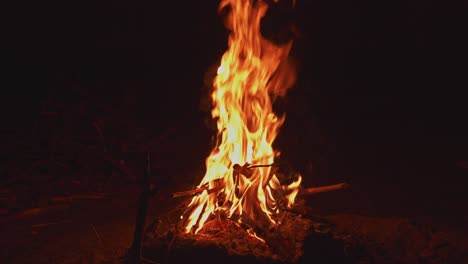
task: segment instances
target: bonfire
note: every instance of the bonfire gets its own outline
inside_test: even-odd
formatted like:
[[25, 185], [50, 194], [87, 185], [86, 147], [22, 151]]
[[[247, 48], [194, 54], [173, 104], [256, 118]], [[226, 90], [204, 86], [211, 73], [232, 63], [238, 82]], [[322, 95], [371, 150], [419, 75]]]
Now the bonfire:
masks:
[[264, 37], [261, 32], [261, 22], [273, 2], [244, 0], [222, 0], [219, 6], [219, 12], [225, 14], [225, 24], [229, 32], [228, 49], [222, 57], [213, 82], [211, 116], [217, 123], [217, 142], [206, 160], [206, 173], [196, 189], [174, 193], [173, 197], [193, 196], [181, 215], [178, 226], [164, 226], [154, 231], [164, 238], [176, 236], [181, 244], [188, 243], [193, 248], [195, 243], [211, 243], [226, 249], [230, 254], [243, 255], [253, 255], [264, 258], [296, 260], [302, 255], [301, 246], [312, 223], [295, 212], [294, 207], [298, 193], [309, 194], [344, 188], [345, 184], [305, 189], [301, 188], [301, 173], [288, 174], [282, 173], [279, 161], [280, 151], [273, 149], [273, 144], [285, 119], [285, 115], [279, 116], [273, 111], [273, 102], [280, 97], [284, 97], [296, 80], [296, 72], [289, 57], [293, 43], [293, 39], [281, 44], [275, 43]]

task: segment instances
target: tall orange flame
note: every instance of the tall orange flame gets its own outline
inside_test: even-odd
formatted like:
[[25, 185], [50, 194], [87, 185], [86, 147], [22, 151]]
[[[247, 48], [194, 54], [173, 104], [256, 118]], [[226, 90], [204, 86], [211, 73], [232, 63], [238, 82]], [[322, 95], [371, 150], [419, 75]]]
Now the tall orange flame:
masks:
[[270, 227], [278, 223], [277, 216], [281, 209], [279, 197], [285, 198], [288, 207], [293, 204], [302, 178], [284, 187], [273, 172], [271, 167], [267, 166], [249, 169], [248, 164], [272, 164], [276, 154], [272, 146], [285, 117], [278, 118], [272, 110], [272, 100], [278, 96], [283, 96], [295, 80], [295, 74], [286, 61], [292, 45], [292, 41], [280, 46], [271, 43], [262, 36], [260, 30], [260, 23], [268, 8], [268, 4], [262, 1], [248, 0], [222, 0], [219, 6], [219, 10], [229, 7], [230, 12], [226, 19], [227, 26], [230, 31], [228, 50], [224, 53], [214, 81], [212, 117], [217, 119], [218, 143], [206, 161], [207, 171], [199, 186], [208, 186], [202, 193], [194, 197], [188, 207], [188, 216], [185, 228], [186, 232], [198, 232], [211, 215], [221, 213], [241, 223], [250, 223]]

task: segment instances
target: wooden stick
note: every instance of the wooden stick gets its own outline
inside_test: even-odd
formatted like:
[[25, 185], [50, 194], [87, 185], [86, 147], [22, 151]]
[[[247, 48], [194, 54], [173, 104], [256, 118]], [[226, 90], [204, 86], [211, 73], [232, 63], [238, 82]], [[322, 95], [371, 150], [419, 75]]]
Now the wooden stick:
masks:
[[302, 193], [306, 195], [312, 195], [325, 192], [329, 192], [332, 191], [345, 189], [349, 187], [350, 185], [346, 183], [340, 183], [338, 184], [330, 185], [318, 187], [315, 187], [304, 189]]
[[[224, 186], [225, 185], [221, 183], [222, 179], [217, 179], [207, 183], [203, 184], [201, 187], [191, 190], [178, 192], [173, 193], [172, 196], [174, 198], [184, 196], [196, 195], [206, 190], [210, 193], [214, 192], [214, 191], [222, 189]], [[209, 189], [209, 183], [212, 183], [216, 186], [213, 188]]]
[[177, 192], [173, 193], [172, 196], [173, 198], [185, 196], [195, 195], [200, 193], [208, 189], [208, 186], [204, 186], [206, 187], [195, 188], [197, 189], [192, 190]]
[[220, 185], [213, 188], [209, 189], [206, 187], [201, 187], [194, 190], [192, 190], [180, 192], [173, 193], [172, 197], [174, 198], [184, 196], [196, 195], [201, 193], [206, 190], [207, 190], [208, 194], [210, 194], [223, 188], [224, 188], [224, 185]]
[[[221, 180], [220, 179], [214, 180], [215, 184], [219, 185], [213, 188], [209, 189], [209, 184], [207, 183], [198, 188], [192, 190], [177, 192], [173, 193], [172, 196], [173, 198], [185, 196], [196, 195], [201, 193], [206, 190], [207, 190], [209, 194], [216, 191], [221, 189], [225, 187], [223, 186], [225, 185], [215, 182]], [[338, 184], [330, 185], [318, 187], [313, 187], [304, 189], [302, 193], [302, 194], [307, 195], [312, 195], [320, 193], [333, 191], [338, 190], [347, 189], [350, 185], [347, 183], [340, 183]]]
[[143, 177], [143, 182], [142, 191], [139, 198], [138, 202], [138, 206], [136, 216], [133, 241], [131, 245], [127, 254], [127, 259], [126, 263], [130, 264], [139, 263], [141, 262], [141, 256], [142, 244], [147, 213], [148, 207], [148, 200], [150, 192], [149, 184], [150, 168], [150, 155], [148, 151], [146, 158], [146, 166]]

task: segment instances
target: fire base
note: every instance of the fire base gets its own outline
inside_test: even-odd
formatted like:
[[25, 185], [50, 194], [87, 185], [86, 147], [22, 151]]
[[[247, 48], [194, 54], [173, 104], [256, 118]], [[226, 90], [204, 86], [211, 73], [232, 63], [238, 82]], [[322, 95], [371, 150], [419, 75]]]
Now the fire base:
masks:
[[280, 226], [269, 234], [265, 234], [266, 244], [250, 235], [242, 228], [230, 220], [214, 220], [210, 222], [196, 235], [180, 232], [180, 228], [176, 222], [161, 218], [155, 221], [148, 227], [143, 245], [142, 254], [145, 258], [161, 263], [218, 263], [222, 264], [231, 263], [313, 263], [317, 264], [328, 263], [429, 263], [433, 264], [452, 263], [468, 263], [468, 239], [448, 233], [436, 231], [427, 226], [417, 224], [407, 219], [397, 218], [377, 218], [354, 215], [336, 215], [319, 218], [311, 216], [306, 217], [288, 212]]
[[148, 229], [145, 245], [147, 251], [143, 254], [149, 254], [161, 260], [166, 259], [173, 264], [183, 260], [220, 261], [229, 263], [242, 261], [246, 263], [276, 263], [297, 262], [303, 254], [303, 243], [311, 234], [313, 223], [312, 221], [294, 213], [284, 212], [282, 223], [274, 229], [262, 234], [263, 241], [248, 232], [234, 221], [227, 219], [214, 219], [204, 224], [204, 228], [195, 234], [181, 232], [180, 226], [161, 220], [156, 221], [153, 226]]

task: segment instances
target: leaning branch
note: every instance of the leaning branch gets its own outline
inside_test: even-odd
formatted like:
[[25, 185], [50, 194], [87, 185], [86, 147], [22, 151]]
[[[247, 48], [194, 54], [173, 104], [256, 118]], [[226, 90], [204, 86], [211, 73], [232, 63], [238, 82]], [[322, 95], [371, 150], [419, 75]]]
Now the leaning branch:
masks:
[[[221, 189], [224, 188], [224, 184], [222, 184], [221, 179], [218, 179], [204, 184], [200, 187], [192, 190], [177, 192], [173, 193], [172, 196], [173, 198], [185, 196], [190, 196], [199, 194], [206, 190], [208, 193], [209, 194], [216, 191]], [[216, 186], [212, 188], [211, 189], [209, 188], [210, 184], [208, 183], [211, 183]]]

